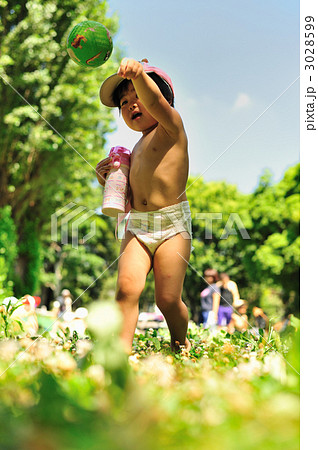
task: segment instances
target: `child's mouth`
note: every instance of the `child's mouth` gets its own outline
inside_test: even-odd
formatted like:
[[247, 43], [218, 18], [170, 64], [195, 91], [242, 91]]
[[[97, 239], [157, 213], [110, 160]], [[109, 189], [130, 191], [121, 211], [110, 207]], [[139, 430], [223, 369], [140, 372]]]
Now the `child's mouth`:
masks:
[[134, 113], [132, 117], [132, 120], [134, 120], [138, 118], [143, 114], [139, 112], [136, 113]]

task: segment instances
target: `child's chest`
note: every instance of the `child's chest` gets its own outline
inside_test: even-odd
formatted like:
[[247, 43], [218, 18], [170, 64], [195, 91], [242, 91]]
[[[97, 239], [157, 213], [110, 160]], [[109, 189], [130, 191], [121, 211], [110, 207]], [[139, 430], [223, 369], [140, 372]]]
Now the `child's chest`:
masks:
[[156, 168], [162, 161], [168, 157], [168, 153], [172, 146], [163, 141], [156, 133], [154, 135], [143, 138], [136, 144], [131, 155], [131, 170], [137, 171], [142, 170], [152, 170]]

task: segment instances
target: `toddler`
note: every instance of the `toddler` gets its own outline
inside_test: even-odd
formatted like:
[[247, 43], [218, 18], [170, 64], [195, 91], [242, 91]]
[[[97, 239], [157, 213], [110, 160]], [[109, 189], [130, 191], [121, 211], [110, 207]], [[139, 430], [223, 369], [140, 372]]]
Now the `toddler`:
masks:
[[[125, 57], [121, 62], [117, 73], [106, 79], [100, 89], [101, 102], [108, 107], [118, 107], [127, 126], [133, 130], [141, 133], [141, 137], [132, 151], [129, 177], [131, 210], [126, 231], [121, 246], [118, 270], [116, 297], [123, 315], [123, 325], [121, 335], [126, 351], [130, 354], [139, 311], [139, 298], [144, 288], [147, 275], [153, 267], [155, 283], [155, 297], [157, 305], [165, 317], [171, 336], [171, 348], [177, 352], [182, 344], [189, 350], [190, 344], [186, 336], [188, 324], [188, 310], [181, 297], [185, 275], [191, 250], [191, 220], [190, 211], [185, 192], [188, 175], [188, 145], [186, 133], [180, 115], [174, 108], [174, 90], [171, 80], [167, 74], [160, 69]], [[98, 162], [96, 172], [99, 183], [103, 185], [111, 166], [110, 157]]]

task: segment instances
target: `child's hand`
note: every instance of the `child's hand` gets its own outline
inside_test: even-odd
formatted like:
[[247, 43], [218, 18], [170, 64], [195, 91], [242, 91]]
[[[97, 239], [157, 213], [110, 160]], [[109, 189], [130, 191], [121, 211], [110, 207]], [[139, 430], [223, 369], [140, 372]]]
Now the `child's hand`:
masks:
[[127, 79], [133, 80], [137, 78], [143, 71], [143, 65], [139, 62], [133, 59], [125, 58], [123, 58], [117, 73], [120, 76]]
[[111, 162], [111, 157], [107, 157], [99, 162], [96, 167], [96, 169], [95, 169], [98, 182], [103, 186], [105, 185], [105, 181], [107, 176], [109, 172], [112, 167]]

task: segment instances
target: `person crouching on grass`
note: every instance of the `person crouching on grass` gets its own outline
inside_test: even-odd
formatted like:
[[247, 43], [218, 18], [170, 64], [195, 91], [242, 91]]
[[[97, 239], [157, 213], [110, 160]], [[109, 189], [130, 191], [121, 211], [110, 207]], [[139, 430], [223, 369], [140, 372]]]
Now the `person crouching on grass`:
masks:
[[[174, 92], [171, 80], [167, 74], [160, 69], [125, 57], [121, 62], [117, 73], [107, 78], [102, 85], [100, 91], [101, 102], [108, 107], [118, 107], [127, 126], [142, 135], [132, 151], [129, 179], [132, 208], [124, 238], [121, 244], [116, 293], [116, 299], [122, 312], [123, 322], [121, 337], [126, 351], [130, 354], [138, 318], [139, 306], [139, 298], [144, 288], [147, 275], [153, 267], [155, 283], [155, 297], [157, 305], [165, 317], [171, 336], [171, 349], [177, 352], [182, 345], [189, 351], [190, 343], [186, 337], [188, 324], [188, 310], [181, 297], [185, 275], [191, 251], [191, 242], [192, 234], [190, 209], [185, 192], [188, 175], [188, 141], [182, 120], [179, 114], [174, 108]], [[103, 186], [111, 165], [110, 157], [98, 162], [96, 172], [99, 183]], [[158, 232], [158, 222], [161, 228]]]

